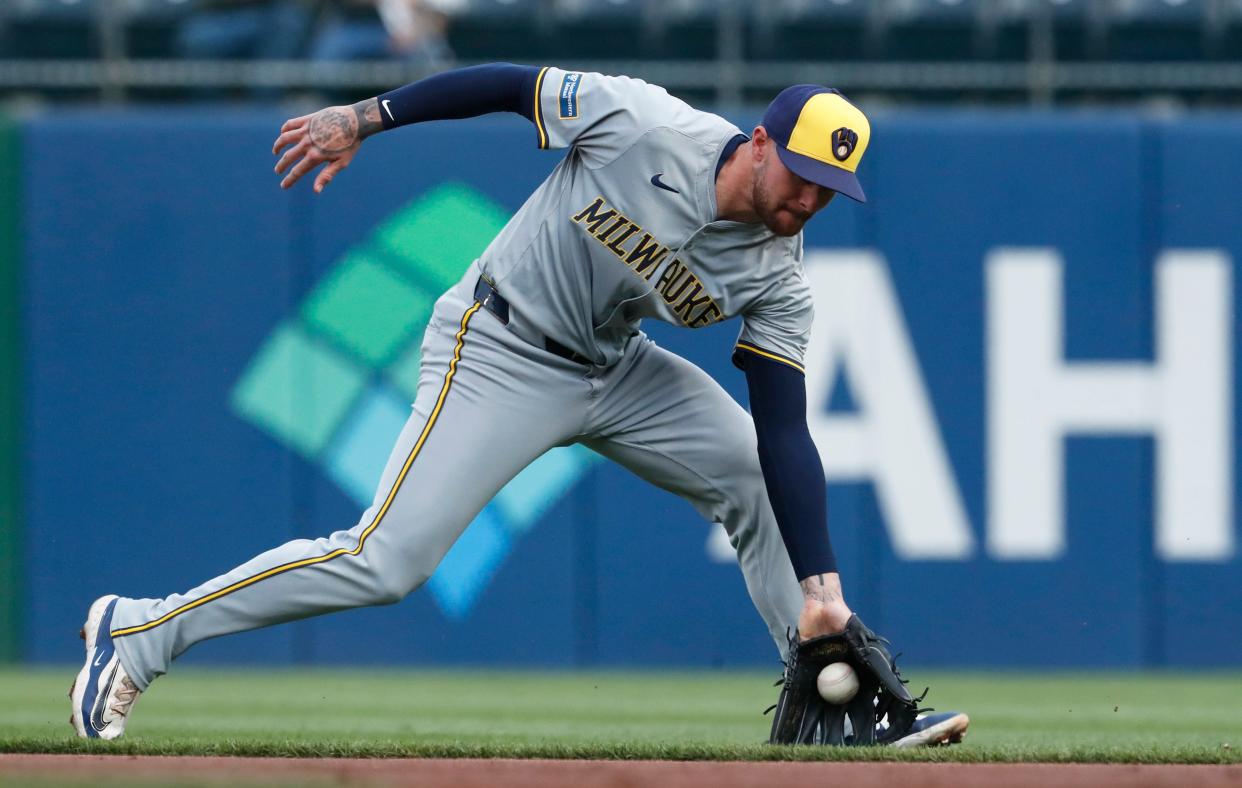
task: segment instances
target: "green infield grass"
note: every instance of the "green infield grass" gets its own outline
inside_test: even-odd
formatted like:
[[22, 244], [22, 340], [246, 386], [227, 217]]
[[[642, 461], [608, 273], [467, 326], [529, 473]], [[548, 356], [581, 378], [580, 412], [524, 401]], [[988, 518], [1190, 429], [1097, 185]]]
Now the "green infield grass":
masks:
[[764, 744], [769, 720], [761, 711], [775, 700], [774, 673], [692, 672], [462, 672], [389, 670], [211, 670], [188, 667], [160, 680], [140, 699], [125, 739], [114, 743], [76, 740], [69, 725], [66, 693], [77, 667], [5, 670], [0, 671], [0, 752], [386, 757], [520, 757], [639, 759], [733, 759], [776, 760], [897, 759], [963, 761], [1242, 763], [1241, 674], [1098, 673], [1072, 674], [950, 673], [906, 670], [916, 690], [932, 685], [927, 702], [939, 709], [968, 711], [973, 723], [964, 745], [926, 750], [772, 747]]

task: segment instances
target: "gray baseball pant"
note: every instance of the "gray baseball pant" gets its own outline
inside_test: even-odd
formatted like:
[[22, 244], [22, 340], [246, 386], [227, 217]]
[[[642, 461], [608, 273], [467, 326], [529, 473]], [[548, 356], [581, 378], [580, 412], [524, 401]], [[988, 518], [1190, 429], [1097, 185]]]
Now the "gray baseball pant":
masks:
[[622, 360], [607, 369], [567, 361], [524, 338], [520, 315], [507, 326], [473, 300], [478, 268], [472, 265], [464, 278], [438, 300], [422, 344], [422, 368], [412, 415], [398, 438], [379, 483], [374, 501], [354, 527], [320, 539], [290, 541], [186, 592], [161, 599], [119, 599], [114, 612], [112, 634], [123, 666], [142, 690], [167, 670], [170, 662], [194, 644], [210, 638], [354, 607], [395, 603], [425, 583], [457, 538], [485, 505], [516, 474], [549, 448], [580, 442], [658, 486], [688, 499], [707, 520], [723, 524], [736, 551], [749, 593], [783, 657], [787, 629], [796, 623], [803, 600], [763, 485], [752, 418], [705, 372], [639, 333], [630, 340]]

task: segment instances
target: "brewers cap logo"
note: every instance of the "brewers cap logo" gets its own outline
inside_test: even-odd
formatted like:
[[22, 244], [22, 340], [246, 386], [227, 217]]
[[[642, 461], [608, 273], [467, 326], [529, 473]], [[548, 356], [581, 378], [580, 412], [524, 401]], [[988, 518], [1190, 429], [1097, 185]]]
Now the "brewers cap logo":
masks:
[[855, 172], [869, 145], [871, 132], [870, 124], [865, 114], [836, 91], [822, 86], [806, 84], [787, 87], [770, 103], [764, 114], [762, 125], [776, 145], [777, 153], [787, 169], [805, 180], [847, 196], [859, 202], [867, 200]]
[[846, 127], [842, 127], [835, 130], [832, 134], [833, 153], [836, 159], [840, 161], [845, 161], [854, 150], [858, 141], [858, 137], [857, 133]]

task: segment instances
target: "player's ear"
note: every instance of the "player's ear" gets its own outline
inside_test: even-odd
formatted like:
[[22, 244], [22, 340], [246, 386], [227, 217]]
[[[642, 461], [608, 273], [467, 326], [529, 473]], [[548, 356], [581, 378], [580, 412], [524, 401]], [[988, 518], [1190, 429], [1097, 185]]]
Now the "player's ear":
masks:
[[760, 125], [755, 127], [752, 133], [752, 147], [753, 155], [756, 161], [762, 161], [767, 154], [769, 149], [770, 138], [764, 126]]

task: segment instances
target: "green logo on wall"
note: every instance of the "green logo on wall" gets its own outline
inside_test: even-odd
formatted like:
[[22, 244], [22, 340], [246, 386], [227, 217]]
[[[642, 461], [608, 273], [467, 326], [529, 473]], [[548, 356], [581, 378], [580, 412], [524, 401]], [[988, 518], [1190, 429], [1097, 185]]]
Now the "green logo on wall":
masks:
[[[273, 331], [232, 392], [231, 405], [237, 414], [314, 463], [361, 508], [369, 506], [391, 446], [409, 416], [419, 377], [419, 346], [436, 298], [459, 278], [510, 218], [504, 208], [464, 184], [445, 183], [413, 201], [383, 222], [342, 257], [293, 314]], [[451, 618], [465, 618], [517, 539], [572, 487], [596, 455], [577, 446], [550, 450], [503, 488], [467, 529], [427, 584], [442, 611]]]

